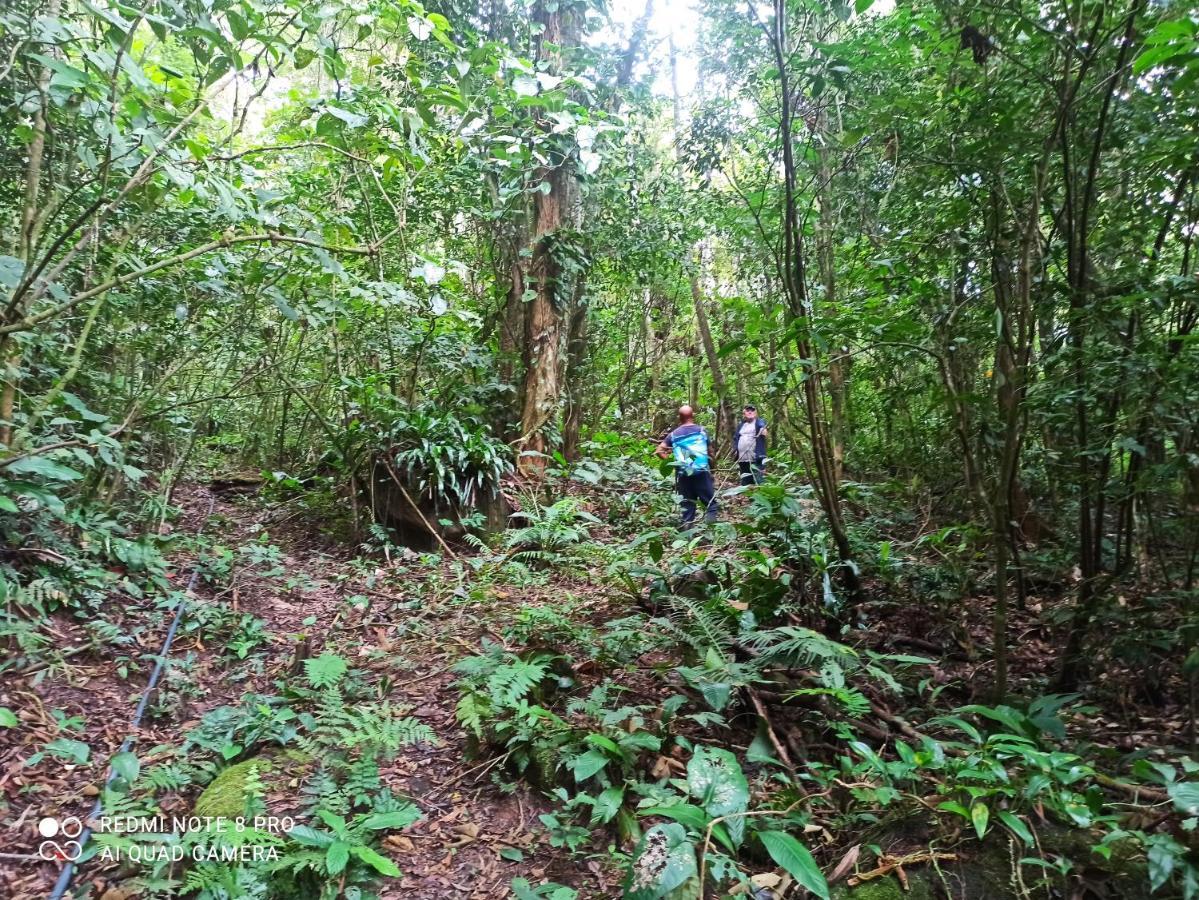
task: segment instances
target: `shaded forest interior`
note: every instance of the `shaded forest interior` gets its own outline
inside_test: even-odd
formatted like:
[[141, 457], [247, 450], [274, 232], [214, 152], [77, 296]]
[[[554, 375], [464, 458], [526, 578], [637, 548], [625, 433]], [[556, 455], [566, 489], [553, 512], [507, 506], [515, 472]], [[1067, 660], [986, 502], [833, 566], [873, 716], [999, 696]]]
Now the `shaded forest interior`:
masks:
[[[1185, 2], [617, 1], [215, 0], [11, 0], [0, 9], [0, 848], [0, 896], [128, 898], [631, 898], [1199, 898], [1199, 276], [1199, 15]], [[112, 822], [194, 816], [193, 825], [127, 832]], [[706, 436], [707, 463], [688, 452], [687, 405]], [[679, 522], [679, 500], [699, 490], [697, 523]]]

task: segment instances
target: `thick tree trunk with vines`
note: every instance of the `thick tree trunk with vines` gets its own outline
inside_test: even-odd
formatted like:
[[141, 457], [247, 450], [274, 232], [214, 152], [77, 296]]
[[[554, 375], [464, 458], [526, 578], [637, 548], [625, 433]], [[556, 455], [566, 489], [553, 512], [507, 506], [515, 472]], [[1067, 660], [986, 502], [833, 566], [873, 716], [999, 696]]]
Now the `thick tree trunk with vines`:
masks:
[[[572, 230], [569, 218], [573, 214], [576, 186], [569, 156], [555, 153], [551, 165], [540, 170], [541, 180], [548, 185], [548, 191], [536, 192], [534, 203], [534, 247], [528, 274], [534, 283], [535, 294], [527, 308], [525, 326], [525, 373], [518, 468], [527, 477], [541, 477], [544, 473], [549, 448], [545, 428], [556, 416], [562, 392], [564, 314], [569, 299], [563, 295], [568, 286], [564, 283], [561, 239], [564, 231]], [[543, 56], [549, 63], [549, 71], [555, 73], [562, 70], [562, 47], [573, 45], [577, 30], [576, 13], [567, 6], [538, 7], [537, 18], [545, 26], [541, 36]]]

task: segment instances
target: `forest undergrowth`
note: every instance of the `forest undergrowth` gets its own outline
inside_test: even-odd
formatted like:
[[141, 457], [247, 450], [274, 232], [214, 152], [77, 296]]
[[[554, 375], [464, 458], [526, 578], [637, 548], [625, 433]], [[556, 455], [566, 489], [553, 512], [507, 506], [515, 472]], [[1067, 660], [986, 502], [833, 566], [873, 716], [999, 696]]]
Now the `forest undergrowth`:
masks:
[[[272, 817], [286, 823], [235, 833], [95, 834], [75, 881], [93, 897], [268, 896], [699, 898], [701, 882], [716, 896], [966, 896], [1168, 896], [1193, 880], [1187, 845], [1199, 783], [1184, 743], [1191, 728], [1177, 678], [1166, 678], [1150, 696], [1146, 674], [1109, 656], [1108, 677], [1086, 694], [1049, 694], [1045, 645], [1055, 639], [1057, 596], [1045, 585], [1013, 616], [1012, 695], [996, 705], [981, 689], [991, 603], [971, 539], [919, 521], [874, 544], [878, 561], [854, 610], [840, 604], [826, 563], [829, 538], [805, 489], [787, 479], [724, 491], [721, 522], [689, 533], [673, 527], [670, 495], [656, 470], [619, 456], [556, 470], [553, 503], [518, 494], [520, 527], [430, 551], [356, 548], [332, 497], [306, 489], [264, 487], [256, 477], [185, 486], [163, 537], [117, 538], [72, 570], [91, 579], [82, 604], [57, 587], [66, 571], [48, 546], [35, 563], [44, 577], [9, 595], [3, 637], [21, 650], [6, 662], [0, 777], [10, 801], [6, 849], [36, 855], [41, 817], [84, 816], [98, 795], [108, 816]], [[116, 754], [178, 589], [192, 566], [200, 576], [134, 752]], [[12, 897], [43, 897], [62, 864], [4, 862]], [[965, 603], [939, 602], [928, 580], [972, 579]], [[217, 846], [274, 847], [262, 860], [205, 858]]]

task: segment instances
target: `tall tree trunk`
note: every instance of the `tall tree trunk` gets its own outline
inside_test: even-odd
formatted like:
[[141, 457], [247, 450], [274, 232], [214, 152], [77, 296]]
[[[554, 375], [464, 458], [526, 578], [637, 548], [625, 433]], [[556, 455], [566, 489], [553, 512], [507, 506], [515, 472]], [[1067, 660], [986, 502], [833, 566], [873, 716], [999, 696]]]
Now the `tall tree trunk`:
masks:
[[[568, 303], [563, 265], [564, 239], [573, 232], [570, 219], [575, 215], [576, 184], [569, 152], [551, 153], [550, 163], [540, 171], [541, 178], [548, 186], [548, 192], [536, 192], [534, 200], [534, 242], [529, 274], [535, 282], [535, 294], [528, 306], [525, 333], [525, 373], [518, 469], [527, 477], [539, 478], [544, 474], [549, 447], [544, 427], [557, 416], [562, 389], [562, 354], [564, 339], [564, 312]], [[544, 27], [540, 40], [543, 59], [547, 61], [549, 73], [557, 74], [562, 71], [562, 49], [577, 43], [578, 13], [570, 6], [540, 3], [535, 17]]]

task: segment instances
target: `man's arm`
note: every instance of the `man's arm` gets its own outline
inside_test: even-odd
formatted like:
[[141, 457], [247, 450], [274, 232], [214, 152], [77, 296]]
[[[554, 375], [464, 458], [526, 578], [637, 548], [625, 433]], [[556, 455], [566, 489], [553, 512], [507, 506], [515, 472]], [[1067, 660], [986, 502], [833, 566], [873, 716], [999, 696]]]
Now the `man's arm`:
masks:
[[657, 456], [663, 459], [669, 459], [671, 456], [671, 449], [665, 439], [658, 444], [655, 452]]

